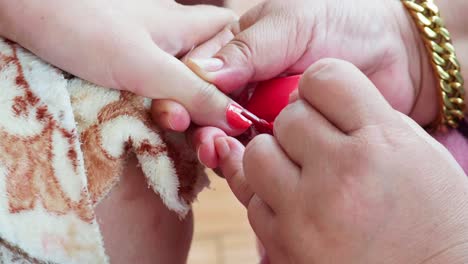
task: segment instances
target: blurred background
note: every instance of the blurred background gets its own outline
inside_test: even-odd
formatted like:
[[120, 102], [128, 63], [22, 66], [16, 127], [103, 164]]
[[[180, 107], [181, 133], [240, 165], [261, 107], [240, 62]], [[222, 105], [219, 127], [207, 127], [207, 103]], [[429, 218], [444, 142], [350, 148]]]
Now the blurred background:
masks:
[[[194, 210], [195, 228], [192, 248], [189, 254], [188, 264], [227, 264], [250, 263], [259, 263], [255, 237], [248, 223], [246, 212], [230, 191], [224, 179], [217, 176], [210, 170], [209, 175], [211, 182], [211, 189], [203, 192], [199, 197], [198, 201], [194, 205]], [[201, 3], [221, 6], [223, 5], [233, 9], [240, 15], [250, 8], [262, 1], [260, 0], [228, 0], [224, 1], [220, 0], [180, 0], [179, 2], [186, 4], [197, 4]]]
[[246, 212], [242, 206], [231, 193], [225, 181], [210, 171], [211, 189], [204, 191], [199, 197], [199, 201], [194, 204], [194, 220], [195, 224], [194, 237], [191, 250], [189, 254], [188, 264], [223, 264], [258, 263], [259, 259], [257, 254], [255, 237], [248, 223]]

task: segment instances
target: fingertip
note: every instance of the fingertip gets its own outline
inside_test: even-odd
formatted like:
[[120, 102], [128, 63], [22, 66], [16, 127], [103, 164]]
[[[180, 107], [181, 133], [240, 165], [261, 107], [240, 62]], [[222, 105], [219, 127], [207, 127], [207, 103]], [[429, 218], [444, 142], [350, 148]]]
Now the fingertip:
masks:
[[314, 64], [304, 73], [300, 83], [299, 90], [301, 99], [303, 99], [319, 112], [336, 127], [345, 133], [356, 131], [363, 127], [380, 123], [391, 118], [392, 109], [386, 100], [368, 77], [354, 65], [346, 61], [335, 59], [323, 59]]
[[216, 152], [220, 161], [224, 161], [230, 158], [236, 157], [241, 157], [241, 155], [244, 149], [244, 146], [238, 141], [234, 138], [230, 137], [217, 137], [214, 142], [215, 146]]
[[170, 113], [168, 115], [167, 122], [171, 130], [179, 132], [184, 132], [189, 128], [190, 124], [190, 118], [188, 113], [185, 109], [178, 111], [180, 112]]
[[253, 193], [249, 185], [246, 181], [244, 174], [242, 160], [244, 149], [243, 145], [238, 141], [234, 138], [230, 137], [219, 137], [215, 139], [215, 147], [218, 157], [219, 167], [221, 171], [232, 191], [237, 198], [246, 208], [251, 198]]
[[211, 6], [213, 5], [195, 5], [189, 6], [179, 5], [179, 11], [184, 13], [182, 20], [178, 25], [180, 31], [186, 40], [182, 42], [192, 45], [198, 45], [206, 41], [219, 32], [227, 25], [238, 19], [238, 16], [231, 10], [226, 8]]
[[183, 57], [182, 61], [185, 63], [191, 58], [195, 59], [200, 58], [211, 58], [228, 43], [234, 38], [234, 29], [239, 27], [237, 22], [231, 24], [226, 27], [215, 36], [209, 40], [196, 47]]
[[231, 148], [226, 138], [224, 137], [218, 137], [220, 138], [216, 138], [214, 144], [215, 144], [215, 148], [217, 155], [218, 156], [220, 160], [224, 160], [228, 157], [231, 150]]
[[192, 137], [192, 142], [194, 146], [197, 151], [197, 155], [200, 162], [204, 165], [209, 168], [218, 168], [218, 156], [216, 152], [215, 143], [216, 139], [220, 137], [226, 137], [226, 134], [221, 130], [217, 128], [213, 127], [204, 127], [197, 129], [193, 132]]
[[199, 160], [202, 164], [208, 168], [213, 169], [217, 167], [218, 167], [218, 160], [214, 146], [214, 144], [207, 142], [208, 143], [203, 143], [198, 146], [197, 151], [197, 156]]
[[185, 60], [185, 64], [196, 74], [201, 78], [206, 81], [212, 83], [213, 83], [216, 78], [216, 71], [220, 70], [223, 66], [224, 65], [223, 61], [215, 58], [209, 58], [205, 59], [197, 58], [188, 58]]
[[186, 109], [183, 106], [176, 102], [168, 100], [153, 100], [151, 110], [154, 122], [164, 129], [180, 132], [186, 131], [190, 125], [190, 116]]
[[251, 76], [251, 75], [245, 72], [245, 68], [236, 66], [232, 64], [226, 67], [224, 60], [216, 57], [211, 58], [188, 58], [185, 62], [188, 67], [196, 74], [202, 79], [208, 82], [213, 84], [221, 91], [228, 94], [233, 92], [242, 87], [246, 85]]

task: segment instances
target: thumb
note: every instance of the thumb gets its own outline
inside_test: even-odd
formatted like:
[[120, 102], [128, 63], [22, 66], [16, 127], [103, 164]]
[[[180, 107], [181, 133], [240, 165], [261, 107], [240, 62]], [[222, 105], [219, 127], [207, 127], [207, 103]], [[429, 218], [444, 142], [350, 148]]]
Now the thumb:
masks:
[[186, 52], [211, 38], [223, 29], [226, 25], [231, 23], [237, 19], [237, 15], [231, 10], [210, 5], [196, 5], [192, 6], [178, 5], [177, 11], [181, 16], [177, 23], [177, 30], [179, 35], [182, 36], [184, 49], [182, 50]]
[[239, 134], [249, 127], [252, 123], [244, 117], [242, 115], [238, 106], [226, 95], [219, 90], [213, 85], [200, 78], [178, 59], [163, 51], [156, 46], [150, 37], [146, 37], [146, 41], [142, 39], [136, 43], [138, 52], [129, 53], [125, 53], [126, 56], [117, 58], [116, 63], [118, 67], [114, 68], [113, 76], [118, 76], [121, 89], [128, 90], [136, 94], [155, 99], [168, 99], [178, 103], [183, 106], [193, 122], [202, 126], [212, 126], [217, 127], [232, 135]]
[[247, 207], [254, 193], [249, 186], [244, 176], [243, 165], [243, 156], [245, 149], [243, 145], [234, 138], [226, 137], [220, 137], [215, 139], [215, 147], [219, 160], [219, 167], [223, 175], [226, 179], [232, 191], [239, 201], [246, 207]]
[[[263, 13], [265, 8], [260, 6], [244, 15], [238, 23], [232, 25], [204, 44], [192, 51], [185, 60], [188, 66], [200, 76], [215, 85], [224, 92], [229, 93], [245, 85], [249, 82], [266, 80], [275, 77], [284, 72], [300, 59], [305, 52], [311, 35], [310, 30], [299, 31], [294, 29], [301, 28], [298, 19], [294, 14], [281, 14], [277, 12], [271, 12], [265, 15]], [[228, 35], [232, 35], [230, 41], [225, 41]]]

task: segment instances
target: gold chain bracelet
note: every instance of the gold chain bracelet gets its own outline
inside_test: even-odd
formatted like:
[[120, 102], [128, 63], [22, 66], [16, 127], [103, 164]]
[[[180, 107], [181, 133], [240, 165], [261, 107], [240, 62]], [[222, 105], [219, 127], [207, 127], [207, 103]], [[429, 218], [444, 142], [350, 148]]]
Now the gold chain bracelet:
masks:
[[464, 81], [460, 69], [460, 65], [456, 57], [455, 51], [451, 41], [450, 34], [440, 16], [440, 12], [433, 0], [402, 0], [403, 4], [407, 8], [414, 19], [422, 36], [426, 48], [429, 54], [430, 60], [441, 90], [441, 106], [442, 110], [437, 119], [431, 127], [437, 128], [450, 127], [455, 129], [464, 118], [465, 107], [464, 94]]

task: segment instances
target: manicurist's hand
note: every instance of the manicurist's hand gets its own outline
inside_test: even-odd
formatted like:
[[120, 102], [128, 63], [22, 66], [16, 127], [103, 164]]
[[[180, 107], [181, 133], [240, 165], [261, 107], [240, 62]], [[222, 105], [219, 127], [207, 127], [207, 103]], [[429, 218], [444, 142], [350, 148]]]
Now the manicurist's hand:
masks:
[[[437, 93], [438, 89], [430, 63], [419, 32], [401, 1], [389, 0], [361, 0], [353, 1], [331, 0], [269, 0], [255, 7], [242, 16], [238, 23], [232, 24], [210, 40], [196, 48], [185, 57], [185, 62], [201, 77], [214, 84], [225, 93], [236, 93], [243, 89], [247, 83], [267, 80], [282, 74], [301, 74], [312, 64], [323, 58], [335, 58], [348, 61], [357, 66], [375, 85], [391, 105], [396, 109], [412, 118], [422, 126], [428, 125], [436, 118], [438, 111]], [[462, 63], [468, 60], [464, 47], [459, 41], [468, 36], [468, 32], [459, 28], [466, 24], [461, 15], [454, 15], [468, 9], [468, 4], [462, 0], [455, 0], [449, 3], [440, 2], [442, 13], [454, 38]], [[162, 101], [158, 110], [170, 116], [178, 115], [173, 102]], [[165, 124], [164, 118], [159, 118], [159, 122]]]
[[[0, 35], [18, 43], [52, 64], [75, 75], [102, 86], [125, 90], [155, 99], [170, 99], [177, 103], [171, 110], [181, 115], [166, 119], [164, 125], [175, 130], [186, 130], [191, 120], [201, 125], [212, 125], [234, 133], [240, 129], [227, 124], [225, 111], [231, 100], [213, 86], [200, 78], [176, 58], [211, 38], [224, 27], [236, 19], [232, 12], [226, 9], [210, 6], [183, 6], [172, 0], [144, 0], [140, 1], [120, 0], [90, 0], [72, 1], [50, 0], [37, 1], [31, 0], [0, 0]], [[153, 109], [159, 109], [156, 104]], [[159, 111], [158, 115], [165, 115]]]
[[383, 263], [468, 263], [468, 178], [449, 153], [413, 121], [390, 106], [368, 78], [351, 64], [336, 60], [324, 60], [312, 65], [304, 75], [299, 88], [299, 98], [285, 109], [275, 121], [275, 137], [263, 135], [257, 137], [245, 148], [233, 138], [219, 137], [214, 140], [222, 171], [234, 193], [246, 207], [251, 225], [264, 246], [271, 263]]

